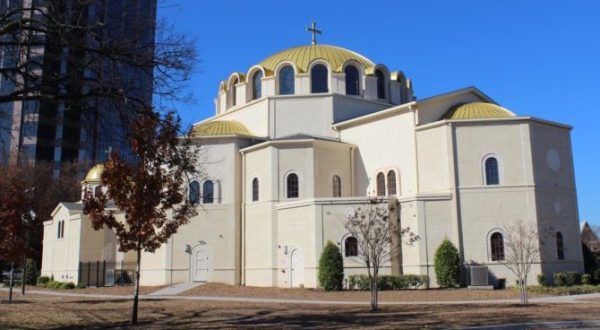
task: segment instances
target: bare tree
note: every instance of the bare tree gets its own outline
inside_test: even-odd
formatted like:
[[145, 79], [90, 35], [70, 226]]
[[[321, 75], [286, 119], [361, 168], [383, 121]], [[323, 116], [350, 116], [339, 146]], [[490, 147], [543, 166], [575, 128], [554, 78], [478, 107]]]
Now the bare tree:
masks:
[[[21, 102], [23, 112], [40, 113], [42, 118], [52, 117], [57, 106], [63, 106], [65, 120], [79, 122], [82, 126], [91, 123], [86, 129], [93, 138], [100, 131], [110, 131], [117, 124], [126, 134], [130, 129], [135, 116], [148, 110], [153, 100], [168, 109], [173, 103], [187, 102], [191, 99], [186, 87], [197, 58], [194, 43], [188, 36], [176, 32], [170, 22], [164, 19], [156, 20], [155, 2], [124, 1], [125, 5], [118, 14], [113, 12], [116, 1], [84, 0], [49, 0], [45, 1], [0, 1], [0, 56], [4, 59], [0, 67], [0, 79], [13, 87], [0, 94], [0, 118], [7, 118], [5, 103]], [[10, 127], [3, 127], [10, 130], [11, 121], [3, 120]], [[150, 6], [138, 8], [141, 4]], [[123, 17], [132, 17], [125, 21]], [[20, 130], [28, 125], [21, 125]]]
[[[196, 161], [195, 154], [188, 144], [189, 140], [178, 139], [179, 120], [170, 115], [161, 119], [158, 114], [138, 116], [131, 140], [131, 146], [139, 161], [134, 164], [129, 164], [121, 159], [116, 151], [112, 152], [101, 176], [102, 185], [107, 189], [105, 194], [94, 195], [91, 190], [86, 192], [84, 200], [84, 213], [90, 217], [94, 229], [99, 230], [105, 226], [113, 230], [119, 242], [119, 249], [124, 252], [135, 251], [137, 256], [136, 280], [132, 316], [132, 324], [137, 324], [140, 274], [141, 251], [153, 252], [165, 243], [180, 227], [188, 222], [190, 217], [196, 215], [196, 209], [185, 197], [185, 179], [187, 174], [194, 173]], [[118, 219], [110, 209], [109, 202], [114, 204], [118, 210], [124, 213], [124, 220]]]
[[400, 252], [403, 239], [407, 244], [411, 244], [418, 240], [419, 236], [412, 233], [408, 227], [404, 228], [400, 226], [396, 201], [376, 198], [371, 198], [367, 204], [357, 207], [348, 217], [345, 227], [351, 235], [357, 239], [358, 245], [358, 256], [367, 269], [370, 282], [371, 308], [372, 312], [378, 310], [378, 288], [377, 284], [380, 268], [391, 261], [392, 256], [397, 256]]
[[520, 221], [512, 225], [504, 227], [504, 244], [506, 251], [504, 262], [502, 264], [514, 274], [517, 279], [517, 284], [520, 295], [520, 302], [523, 306], [528, 304], [528, 292], [527, 283], [529, 274], [533, 264], [539, 261], [540, 253], [540, 247], [541, 243], [537, 227], [530, 223], [526, 223]]

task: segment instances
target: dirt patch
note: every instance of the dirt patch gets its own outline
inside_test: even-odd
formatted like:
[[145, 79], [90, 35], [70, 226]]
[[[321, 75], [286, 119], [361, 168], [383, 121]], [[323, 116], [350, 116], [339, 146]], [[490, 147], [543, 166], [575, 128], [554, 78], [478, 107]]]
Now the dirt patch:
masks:
[[[309, 300], [344, 301], [369, 301], [369, 292], [359, 291], [328, 292], [317, 289], [293, 289], [262, 287], [235, 286], [213, 283], [209, 283], [189, 290], [181, 294], [187, 296], [214, 296], [268, 298]], [[382, 291], [379, 293], [380, 301], [458, 301], [479, 300], [518, 299], [518, 292], [512, 289], [498, 290], [471, 290], [462, 288], [460, 289], [444, 289], [389, 291]], [[544, 295], [537, 294], [533, 294], [529, 297], [539, 297]]]
[[[527, 307], [512, 305], [423, 305], [383, 306], [381, 312], [370, 313], [367, 306], [296, 305], [292, 304], [254, 304], [250, 303], [159, 300], [140, 302], [140, 328], [173, 328], [177, 329], [202, 328], [256, 328], [260, 327], [273, 328], [293, 328], [302, 327], [344, 329], [350, 327], [407, 328], [439, 328], [473, 326], [509, 323], [600, 319], [596, 312], [600, 307], [600, 303], [572, 304], [563, 305], [555, 304], [532, 305]], [[67, 297], [51, 297], [28, 295], [26, 299], [27, 303], [0, 305], [0, 328], [55, 328], [60, 327], [83, 328], [107, 328], [127, 326], [130, 317], [131, 301], [116, 300], [104, 301]], [[0, 292], [0, 299], [7, 297], [5, 292]], [[16, 297], [20, 302], [23, 297]]]
[[[71, 293], [86, 294], [94, 294], [117, 295], [134, 295], [134, 286], [125, 286], [103, 287], [95, 288], [97, 287], [92, 287], [81, 289], [52, 289], [34, 286], [26, 286], [26, 292], [30, 290], [44, 291], [59, 292]], [[149, 294], [159, 290], [167, 286], [140, 286], [140, 294]], [[19, 295], [21, 291], [20, 287], [15, 289], [15, 293]]]

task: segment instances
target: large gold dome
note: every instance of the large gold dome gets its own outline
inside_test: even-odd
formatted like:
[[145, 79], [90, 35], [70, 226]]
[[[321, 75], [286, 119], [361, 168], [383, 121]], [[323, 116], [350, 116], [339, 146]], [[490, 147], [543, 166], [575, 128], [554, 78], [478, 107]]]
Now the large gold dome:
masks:
[[328, 62], [334, 72], [341, 72], [344, 64], [349, 60], [353, 60], [363, 65], [365, 69], [371, 68], [375, 66], [373, 62], [364, 56], [350, 50], [339, 47], [327, 45], [309, 45], [305, 46], [300, 46], [287, 49], [270, 56], [258, 64], [266, 69], [271, 75], [279, 63], [286, 61], [292, 62], [300, 72], [307, 72], [310, 64], [316, 59], [320, 59]]
[[443, 119], [452, 120], [468, 120], [479, 119], [502, 118], [514, 117], [516, 115], [508, 110], [495, 104], [483, 102], [473, 102], [471, 103], [461, 104], [451, 107], [444, 115]]

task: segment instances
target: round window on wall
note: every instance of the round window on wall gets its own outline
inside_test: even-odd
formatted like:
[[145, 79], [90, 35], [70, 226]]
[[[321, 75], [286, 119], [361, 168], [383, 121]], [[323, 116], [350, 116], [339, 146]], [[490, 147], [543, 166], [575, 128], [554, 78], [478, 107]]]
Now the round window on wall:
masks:
[[560, 158], [558, 153], [554, 148], [550, 148], [547, 152], [546, 157], [546, 161], [549, 167], [552, 171], [556, 172], [559, 170], [560, 166]]

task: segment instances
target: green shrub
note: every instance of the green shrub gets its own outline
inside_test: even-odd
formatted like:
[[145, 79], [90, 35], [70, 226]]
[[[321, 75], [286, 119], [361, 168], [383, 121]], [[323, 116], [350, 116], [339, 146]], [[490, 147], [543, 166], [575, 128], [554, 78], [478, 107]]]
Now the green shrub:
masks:
[[64, 283], [66, 284], [65, 289], [75, 289], [76, 287], [75, 283], [71, 282], [67, 282], [69, 283]]
[[581, 283], [581, 274], [580, 274], [577, 272], [567, 272], [566, 275], [566, 284], [567, 286], [580, 285]]
[[46, 286], [50, 279], [48, 276], [40, 276], [37, 281], [37, 285], [42, 287]]
[[567, 277], [566, 273], [558, 272], [560, 273], [554, 273], [554, 285], [559, 286], [565, 286], [567, 282]]
[[[425, 275], [414, 275], [408, 274], [406, 275], [384, 275], [378, 276], [378, 282], [377, 280], [378, 289], [383, 291], [392, 290], [401, 290], [410, 289], [427, 288], [429, 283], [429, 277]], [[370, 281], [368, 275], [351, 275], [349, 278], [349, 289], [355, 290], [366, 291], [370, 290]]]
[[370, 281], [368, 276], [364, 275], [350, 275], [349, 278], [348, 285], [349, 283], [349, 289], [355, 290], [366, 291], [370, 289]]
[[82, 283], [78, 283], [77, 286], [78, 289], [84, 289], [87, 287]]
[[531, 286], [528, 288], [529, 292], [542, 294], [559, 295], [572, 295], [592, 293], [596, 293], [600, 292], [600, 286], [588, 285], [577, 285], [568, 287], [566, 286]]
[[58, 287], [60, 289], [67, 289], [68, 287], [68, 283], [63, 282], [62, 281]]
[[581, 284], [586, 285], [591, 285], [592, 283], [592, 276], [589, 274], [583, 274], [581, 277]]
[[437, 281], [440, 287], [454, 287], [458, 285], [460, 270], [460, 260], [458, 251], [454, 245], [446, 238], [440, 245], [436, 251], [434, 260], [434, 264]]
[[546, 281], [545, 274], [542, 273], [537, 275], [537, 279], [538, 285], [542, 286], [546, 286], [547, 285]]
[[340, 250], [335, 243], [328, 241], [321, 254], [319, 262], [318, 279], [320, 287], [328, 291], [336, 290], [337, 291], [342, 290], [344, 274], [343, 259]]

